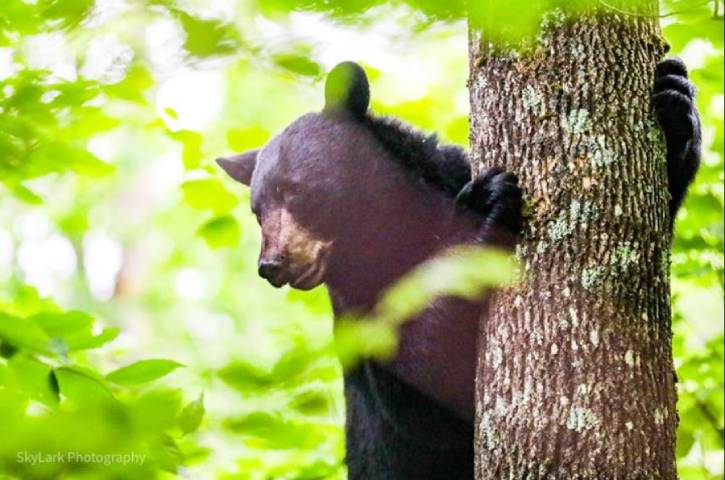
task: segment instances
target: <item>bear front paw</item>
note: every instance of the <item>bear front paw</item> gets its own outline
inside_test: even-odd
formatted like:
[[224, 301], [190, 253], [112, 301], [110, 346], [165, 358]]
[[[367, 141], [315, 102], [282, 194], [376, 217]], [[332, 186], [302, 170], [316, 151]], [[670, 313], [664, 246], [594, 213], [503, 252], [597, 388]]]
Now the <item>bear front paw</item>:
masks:
[[496, 167], [483, 170], [479, 175], [464, 186], [456, 197], [456, 203], [482, 215], [486, 224], [495, 228], [500, 227], [505, 229], [514, 234], [518, 234], [521, 228], [522, 218], [523, 197], [522, 192], [518, 185], [518, 178], [512, 173]]
[[652, 99], [654, 110], [657, 120], [664, 132], [668, 145], [675, 143], [685, 143], [691, 139], [699, 128], [699, 122], [694, 102], [695, 90], [688, 78], [687, 70], [683, 62], [678, 58], [668, 58], [659, 63], [656, 68]]

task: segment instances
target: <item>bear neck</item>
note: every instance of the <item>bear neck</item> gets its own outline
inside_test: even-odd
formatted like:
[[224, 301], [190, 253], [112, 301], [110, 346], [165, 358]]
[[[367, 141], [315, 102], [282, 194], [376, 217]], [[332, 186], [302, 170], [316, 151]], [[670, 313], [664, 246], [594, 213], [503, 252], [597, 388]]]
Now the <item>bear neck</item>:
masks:
[[408, 186], [399, 189], [396, 194], [398, 201], [393, 205], [387, 204], [378, 217], [359, 224], [356, 230], [347, 234], [348, 241], [340, 239], [330, 260], [326, 282], [336, 316], [353, 311], [360, 313], [369, 311], [377, 302], [384, 291], [413, 268], [449, 247], [475, 240], [477, 227], [481, 220], [470, 212], [457, 208], [453, 199], [439, 191], [426, 186]]

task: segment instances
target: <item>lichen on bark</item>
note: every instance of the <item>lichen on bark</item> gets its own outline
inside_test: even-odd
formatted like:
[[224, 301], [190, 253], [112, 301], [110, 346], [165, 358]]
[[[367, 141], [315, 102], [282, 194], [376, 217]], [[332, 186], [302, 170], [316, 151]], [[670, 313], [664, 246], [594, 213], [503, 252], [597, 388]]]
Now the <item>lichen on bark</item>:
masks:
[[532, 213], [516, 251], [522, 266], [522, 285], [497, 293], [482, 328], [477, 379], [476, 474], [478, 479], [675, 479], [674, 448], [676, 422], [667, 265], [670, 240], [666, 170], [661, 135], [654, 135], [650, 96], [655, 64], [664, 54], [654, 0], [640, 0], [640, 15], [625, 15], [603, 8], [571, 16], [559, 9], [546, 15], [533, 47], [515, 52], [490, 45], [485, 35], [473, 27], [470, 37], [471, 146], [475, 167], [501, 166], [518, 174]]

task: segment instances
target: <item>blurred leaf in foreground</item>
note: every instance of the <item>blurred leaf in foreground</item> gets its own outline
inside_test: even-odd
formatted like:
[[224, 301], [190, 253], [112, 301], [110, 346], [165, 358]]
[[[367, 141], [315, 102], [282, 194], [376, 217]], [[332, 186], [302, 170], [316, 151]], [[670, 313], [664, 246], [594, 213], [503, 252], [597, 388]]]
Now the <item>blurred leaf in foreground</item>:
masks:
[[163, 359], [149, 359], [142, 360], [121, 368], [109, 373], [106, 377], [109, 381], [123, 385], [132, 385], [149, 382], [165, 376], [182, 365], [175, 361]]
[[336, 350], [344, 367], [349, 368], [363, 357], [387, 358], [394, 353], [397, 342], [397, 331], [402, 323], [415, 317], [437, 298], [448, 296], [459, 297], [471, 300], [480, 299], [487, 289], [510, 284], [516, 277], [516, 263], [512, 255], [501, 250], [474, 246], [463, 246], [454, 248], [418, 266], [388, 289], [371, 314], [361, 318], [345, 318], [336, 320], [335, 333]]

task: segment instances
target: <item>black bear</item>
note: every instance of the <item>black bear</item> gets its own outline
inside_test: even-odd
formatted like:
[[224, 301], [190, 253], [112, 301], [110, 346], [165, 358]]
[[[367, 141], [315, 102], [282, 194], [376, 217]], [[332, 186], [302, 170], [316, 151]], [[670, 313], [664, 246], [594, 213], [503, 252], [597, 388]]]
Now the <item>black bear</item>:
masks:
[[[350, 311], [370, 311], [385, 288], [418, 264], [451, 246], [470, 243], [512, 248], [521, 223], [522, 195], [514, 175], [492, 167], [472, 179], [466, 154], [458, 147], [437, 144], [435, 136], [426, 136], [399, 121], [369, 114], [369, 89], [364, 70], [355, 63], [346, 62], [334, 67], [326, 80], [324, 110], [300, 117], [261, 149], [217, 160], [223, 169], [236, 180], [251, 187], [251, 207], [262, 227], [263, 243], [258, 266], [260, 275], [277, 288], [285, 284], [304, 290], [326, 283], [336, 318]], [[384, 364], [369, 359], [345, 374], [347, 462], [350, 480], [460, 480], [473, 478], [473, 421], [477, 331], [483, 303], [443, 297], [402, 327], [396, 357]], [[658, 65], [653, 99], [655, 110], [667, 140], [672, 217], [680, 204], [699, 162], [699, 122], [684, 64], [677, 60], [667, 60]]]

